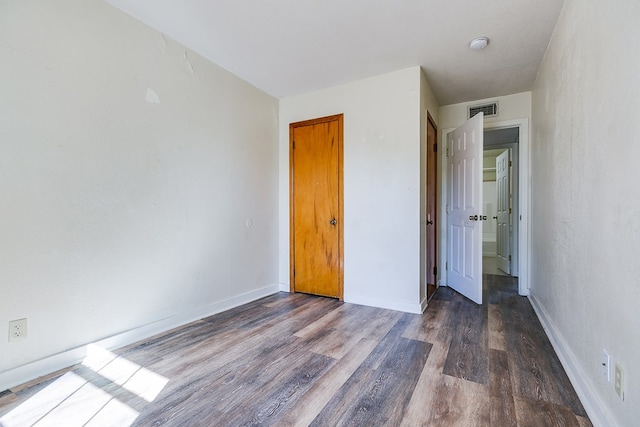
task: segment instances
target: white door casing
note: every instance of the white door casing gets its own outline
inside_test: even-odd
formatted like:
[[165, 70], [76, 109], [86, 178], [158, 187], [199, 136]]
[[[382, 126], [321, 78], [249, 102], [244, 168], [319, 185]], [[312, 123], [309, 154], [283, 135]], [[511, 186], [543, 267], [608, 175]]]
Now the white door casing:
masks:
[[506, 150], [496, 158], [496, 174], [497, 196], [497, 267], [506, 273], [511, 274], [511, 196], [510, 171], [510, 150]]
[[482, 192], [483, 113], [479, 113], [447, 135], [448, 170], [447, 191], [447, 280], [449, 286], [478, 304], [482, 303]]

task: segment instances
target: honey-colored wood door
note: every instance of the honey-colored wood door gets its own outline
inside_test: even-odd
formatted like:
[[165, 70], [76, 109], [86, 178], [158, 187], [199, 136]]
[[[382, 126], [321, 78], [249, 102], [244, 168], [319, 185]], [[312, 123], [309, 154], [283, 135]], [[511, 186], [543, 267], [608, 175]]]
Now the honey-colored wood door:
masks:
[[427, 266], [426, 270], [427, 292], [427, 299], [430, 299], [437, 289], [436, 281], [437, 277], [437, 220], [436, 216], [437, 208], [437, 129], [430, 115], [428, 115], [427, 126], [427, 154], [426, 165], [427, 169], [426, 186], [427, 195], [426, 202], [426, 240]]
[[343, 295], [342, 184], [342, 149], [343, 115], [328, 117], [290, 124], [290, 236], [291, 291], [308, 293], [342, 299]]

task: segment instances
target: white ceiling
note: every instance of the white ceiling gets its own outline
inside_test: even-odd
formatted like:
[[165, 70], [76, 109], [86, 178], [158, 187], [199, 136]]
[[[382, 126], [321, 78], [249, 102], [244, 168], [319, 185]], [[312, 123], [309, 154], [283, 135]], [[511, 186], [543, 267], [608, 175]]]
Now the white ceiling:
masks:
[[[450, 0], [106, 0], [114, 5], [272, 95], [279, 98], [295, 95], [417, 65], [421, 65], [439, 102], [443, 105], [515, 93], [531, 89], [564, 0], [486, 0], [482, 1]], [[468, 50], [468, 41], [477, 36], [488, 36], [491, 42], [486, 49], [476, 52]]]

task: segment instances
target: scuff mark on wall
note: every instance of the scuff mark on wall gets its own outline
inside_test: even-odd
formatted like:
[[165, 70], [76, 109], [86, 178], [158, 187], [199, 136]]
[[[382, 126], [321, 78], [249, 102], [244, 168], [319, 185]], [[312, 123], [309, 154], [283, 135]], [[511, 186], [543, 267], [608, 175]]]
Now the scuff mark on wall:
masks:
[[168, 42], [167, 38], [164, 34], [153, 32], [153, 41], [151, 54], [153, 59], [153, 62], [157, 65], [161, 65], [165, 58], [167, 53], [168, 47]]
[[161, 33], [160, 35], [161, 43], [160, 48], [163, 53], [166, 53], [167, 47], [167, 40], [165, 35]]
[[184, 61], [187, 68], [190, 72], [192, 74], [194, 74], [194, 71], [193, 66], [188, 56], [188, 52], [189, 51], [185, 50], [183, 56], [183, 61]]
[[160, 100], [158, 94], [153, 90], [147, 87], [146, 92], [145, 99], [148, 103], [153, 104], [159, 104]]

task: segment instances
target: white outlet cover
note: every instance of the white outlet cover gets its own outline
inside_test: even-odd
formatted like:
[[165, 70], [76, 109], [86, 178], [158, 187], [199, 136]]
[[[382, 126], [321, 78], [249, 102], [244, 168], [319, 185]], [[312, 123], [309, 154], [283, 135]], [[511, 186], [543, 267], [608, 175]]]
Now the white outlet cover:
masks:
[[9, 322], [9, 342], [21, 341], [27, 338], [27, 318], [22, 318], [24, 319], [20, 319], [14, 320]]

